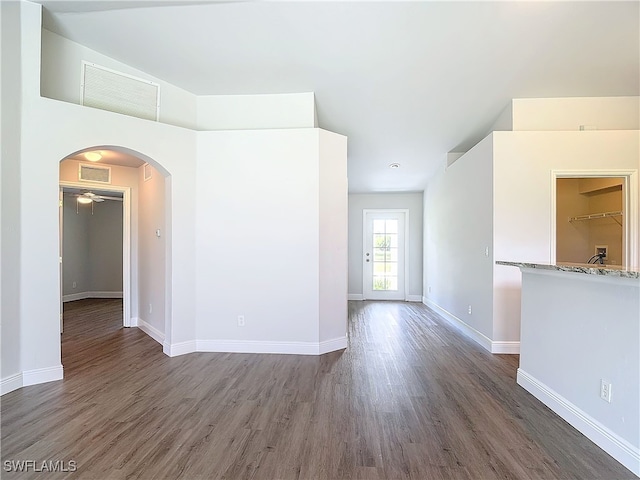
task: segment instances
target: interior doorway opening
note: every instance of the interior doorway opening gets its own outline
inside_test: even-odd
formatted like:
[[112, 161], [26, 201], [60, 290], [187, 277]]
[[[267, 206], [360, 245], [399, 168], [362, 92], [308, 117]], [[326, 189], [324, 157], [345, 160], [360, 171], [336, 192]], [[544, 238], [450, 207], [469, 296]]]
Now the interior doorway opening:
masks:
[[[60, 294], [61, 332], [63, 325], [63, 301], [77, 298], [70, 289], [76, 281], [76, 291], [83, 298], [107, 298], [122, 297], [122, 327], [138, 327], [162, 345], [171, 342], [171, 208], [170, 204], [171, 176], [164, 168], [143, 154], [123, 147], [109, 146], [96, 146], [77, 151], [61, 160], [59, 183], [61, 189], [60, 218], [61, 271]], [[111, 286], [103, 291], [90, 286], [82, 289], [89, 292], [83, 296], [78, 279], [64, 277], [66, 248], [64, 214], [79, 217], [82, 212], [85, 216], [86, 226], [100, 226], [96, 232], [88, 233], [94, 241], [85, 257], [89, 263], [98, 265], [102, 272], [91, 271], [93, 278], [102, 273], [110, 273]], [[120, 210], [120, 227], [107, 227], [103, 210]], [[115, 257], [105, 260], [103, 255], [107, 249], [122, 252], [119, 260]], [[113, 282], [114, 273], [120, 276], [120, 283]]]
[[[62, 303], [92, 298], [122, 298], [122, 326], [127, 327], [131, 326], [131, 239], [130, 230], [131, 206], [131, 187], [102, 186], [98, 187], [79, 183], [60, 181], [60, 188], [61, 299]], [[61, 304], [61, 334], [64, 330], [64, 320], [63, 307]]]
[[587, 264], [600, 265], [615, 268], [637, 268], [638, 231], [637, 218], [638, 212], [637, 171], [575, 171], [573, 172], [552, 172], [554, 220], [552, 227], [552, 263]]

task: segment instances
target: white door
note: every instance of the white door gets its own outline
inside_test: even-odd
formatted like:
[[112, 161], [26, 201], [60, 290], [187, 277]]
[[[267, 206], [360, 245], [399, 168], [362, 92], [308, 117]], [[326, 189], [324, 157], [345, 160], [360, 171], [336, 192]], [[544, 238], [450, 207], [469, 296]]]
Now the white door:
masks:
[[364, 299], [379, 300], [405, 300], [405, 269], [406, 233], [405, 228], [407, 221], [408, 212], [403, 210], [364, 210], [363, 238], [363, 295]]

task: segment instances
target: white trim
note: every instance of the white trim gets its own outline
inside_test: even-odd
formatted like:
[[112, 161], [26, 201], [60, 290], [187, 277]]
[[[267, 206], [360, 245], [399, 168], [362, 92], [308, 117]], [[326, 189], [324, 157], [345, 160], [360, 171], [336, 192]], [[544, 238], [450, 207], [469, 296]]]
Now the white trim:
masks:
[[164, 343], [165, 337], [164, 333], [159, 330], [155, 327], [145, 321], [141, 318], [135, 318], [137, 327], [157, 342], [162, 345]]
[[23, 385], [23, 378], [22, 371], [18, 373], [7, 377], [0, 380], [0, 396], [21, 388]]
[[491, 341], [491, 353], [496, 354], [520, 354], [520, 341]]
[[420, 295], [406, 295], [405, 301], [410, 302], [421, 302], [423, 297]]
[[638, 204], [639, 200], [638, 183], [638, 170], [596, 169], [594, 170], [551, 170], [551, 209], [550, 216], [551, 220], [550, 231], [550, 264], [556, 264], [556, 204], [557, 200], [556, 184], [557, 178], [611, 177], [624, 177], [624, 200], [623, 235], [625, 247], [623, 254], [623, 264], [629, 269], [640, 269], [640, 260], [638, 256]]
[[454, 315], [430, 300], [426, 300], [425, 304], [442, 316], [442, 317], [468, 337], [490, 352], [492, 351], [492, 341], [483, 334], [467, 324]]
[[348, 339], [346, 335], [345, 336], [323, 341], [319, 343], [318, 348], [318, 353], [321, 355], [327, 353], [346, 349], [348, 346]]
[[23, 371], [22, 374], [22, 380], [23, 386], [29, 386], [63, 379], [63, 365], [57, 365], [59, 366], [49, 367], [38, 369]]
[[301, 342], [239, 340], [196, 340], [197, 352], [251, 353], [268, 354], [319, 355], [347, 348], [348, 341], [346, 335], [345, 336], [320, 342]]
[[422, 302], [437, 313], [468, 337], [480, 345], [492, 354], [520, 354], [520, 341], [494, 341], [464, 322], [454, 315], [430, 300], [423, 296]]
[[130, 327], [138, 327], [139, 319], [138, 317], [132, 317], [130, 320]]
[[163, 342], [163, 351], [167, 356], [173, 357], [190, 353], [193, 353], [197, 351], [196, 347], [196, 343], [195, 339], [190, 341], [181, 342], [173, 344], [169, 344], [167, 341]]
[[361, 294], [348, 294], [348, 300], [353, 301], [360, 301], [364, 300], [363, 295]]
[[218, 352], [241, 353], [287, 354], [312, 355], [318, 355], [319, 349], [319, 344], [314, 342], [303, 342], [265, 341], [243, 340], [197, 340], [197, 351], [202, 352]]
[[80, 292], [78, 293], [68, 294], [63, 296], [62, 299], [63, 303], [75, 301], [84, 299], [89, 298], [88, 292]]
[[89, 291], [85, 292], [82, 292], [64, 295], [62, 301], [66, 303], [67, 302], [85, 299], [91, 298], [114, 299], [123, 298], [123, 292], [111, 291]]
[[640, 449], [619, 436], [563, 397], [528, 373], [519, 368], [517, 372], [517, 383], [597, 445], [636, 475], [640, 477]]

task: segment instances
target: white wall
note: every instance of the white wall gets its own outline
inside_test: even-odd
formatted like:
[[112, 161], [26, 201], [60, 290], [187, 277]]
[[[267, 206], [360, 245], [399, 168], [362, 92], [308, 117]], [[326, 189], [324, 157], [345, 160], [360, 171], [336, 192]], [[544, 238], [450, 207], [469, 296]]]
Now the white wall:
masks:
[[90, 290], [96, 292], [112, 292], [116, 294], [122, 292], [123, 286], [123, 203], [119, 201], [106, 200], [94, 205], [93, 214], [89, 219], [89, 247], [91, 279]]
[[386, 193], [364, 194], [348, 194], [349, 206], [348, 231], [349, 243], [349, 274], [348, 289], [350, 298], [356, 299], [363, 294], [363, 209], [409, 209], [409, 260], [406, 266], [409, 270], [409, 283], [407, 287], [407, 294], [415, 298], [416, 302], [422, 297], [423, 261], [423, 192], [415, 193]]
[[595, 127], [599, 130], [640, 130], [640, 97], [571, 97], [573, 98], [517, 99], [512, 100], [512, 131], [543, 131], [580, 130], [581, 125]]
[[0, 238], [0, 329], [2, 360], [0, 364], [0, 393], [3, 393], [21, 382], [20, 373], [22, 369], [20, 355], [21, 336], [20, 319], [20, 257], [21, 253], [20, 234], [20, 198], [21, 194], [20, 175], [21, 101], [20, 30], [19, 4], [14, 2], [0, 2], [0, 46], [2, 67], [0, 71], [1, 77], [0, 101], [2, 108], [0, 155], [0, 216], [2, 220]]
[[[319, 338], [320, 342], [330, 342], [336, 339], [344, 339], [346, 335], [347, 321], [348, 229], [347, 138], [324, 130], [319, 130], [319, 283], [319, 311], [320, 323]], [[324, 350], [335, 350], [329, 346]]]
[[184, 127], [195, 128], [197, 115], [196, 96], [167, 82], [158, 79], [102, 54], [47, 30], [42, 28], [42, 63], [41, 92], [42, 96], [71, 103], [80, 104], [81, 100], [81, 70], [83, 61], [97, 64], [115, 71], [156, 83], [160, 85], [160, 110], [159, 121], [165, 123]]
[[[493, 337], [493, 195], [493, 137], [488, 136], [449, 167], [435, 175], [425, 191], [425, 225], [424, 294], [425, 302], [456, 321], [463, 322], [484, 346], [490, 350]], [[472, 308], [472, 314], [468, 313], [469, 304]], [[489, 255], [485, 256], [487, 247]]]
[[310, 93], [255, 95], [213, 95], [197, 97], [197, 130], [240, 130], [263, 129], [298, 128], [312, 128], [317, 127], [315, 113], [315, 98], [314, 93]]
[[[324, 163], [321, 168], [319, 155], [320, 131], [316, 129], [290, 129], [216, 132], [200, 132], [199, 139], [197, 198], [198, 209], [197, 226], [197, 338], [210, 341], [204, 348], [215, 350], [246, 348], [250, 341], [273, 346], [278, 342], [318, 344], [320, 319], [320, 242], [327, 242], [323, 229], [331, 230], [346, 214], [346, 204], [338, 198], [320, 209], [319, 200], [329, 194], [346, 195], [346, 150], [341, 137], [327, 132], [329, 140], [323, 152]], [[329, 311], [342, 309], [340, 302], [346, 301], [346, 290], [333, 301]], [[346, 328], [346, 308], [335, 321], [342, 323], [341, 333], [344, 339]], [[338, 283], [340, 275], [346, 275], [346, 265], [332, 272]], [[238, 326], [237, 315], [245, 316], [245, 327]], [[343, 255], [338, 237], [336, 244], [338, 259]], [[322, 222], [332, 215], [336, 220]]]
[[77, 204], [75, 196], [65, 195], [63, 203], [63, 298], [72, 300], [80, 298], [89, 298], [97, 292], [115, 296], [122, 294], [123, 286], [122, 262], [123, 258], [123, 206], [122, 202], [109, 200], [92, 204]]
[[[139, 167], [137, 171], [138, 175], [139, 213], [138, 217], [139, 279], [138, 287], [139, 303], [138, 319], [150, 325], [158, 332], [164, 335], [165, 327], [166, 301], [166, 294], [165, 290], [167, 258], [166, 254], [168, 230], [167, 231], [165, 196], [166, 198], [166, 179], [161, 172], [151, 167], [151, 179], [144, 180], [144, 167]], [[155, 233], [160, 229], [160, 237]]]
[[[639, 341], [640, 283], [638, 279], [603, 277], [571, 273], [549, 273], [526, 269], [522, 275], [522, 334], [520, 364], [518, 382], [579, 430], [636, 474], [640, 475], [640, 364]], [[601, 378], [612, 384], [612, 398], [610, 404], [599, 397]]]
[[[536, 263], [550, 263], [552, 258], [552, 226], [555, 222], [555, 213], [552, 209], [552, 170], [602, 170], [607, 169], [638, 170], [640, 166], [639, 144], [640, 136], [638, 131], [578, 131], [574, 132], [494, 132], [494, 255], [496, 260], [518, 261]], [[520, 273], [515, 269], [497, 265], [494, 272], [495, 294], [494, 340], [515, 340], [519, 339], [520, 299]]]
[[83, 205], [81, 210], [74, 197], [64, 194], [63, 203], [63, 262], [62, 291], [63, 297], [91, 291], [91, 279], [89, 248], [89, 220], [91, 205]]

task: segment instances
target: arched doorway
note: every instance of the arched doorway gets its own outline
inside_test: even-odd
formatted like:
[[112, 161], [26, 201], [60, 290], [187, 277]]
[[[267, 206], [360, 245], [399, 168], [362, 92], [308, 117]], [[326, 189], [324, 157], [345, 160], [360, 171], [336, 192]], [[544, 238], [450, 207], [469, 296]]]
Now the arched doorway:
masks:
[[[79, 289], [79, 282], [64, 277], [65, 269], [70, 262], [65, 262], [64, 215], [61, 215], [60, 229], [61, 239], [61, 279], [60, 306], [67, 299], [123, 297], [122, 327], [139, 327], [162, 345], [165, 339], [165, 332], [171, 332], [171, 283], [170, 279], [171, 265], [171, 234], [170, 177], [169, 172], [152, 159], [139, 152], [124, 147], [103, 145], [89, 147], [70, 154], [60, 161], [61, 211], [73, 211], [78, 216], [82, 208], [94, 214], [110, 202], [121, 202], [122, 208], [120, 241], [122, 246], [119, 260], [104, 258], [106, 250], [112, 250], [114, 237], [105, 240], [105, 234], [114, 229], [104, 226], [106, 215], [88, 217], [84, 229], [98, 223], [102, 229], [98, 232], [92, 231], [88, 234], [89, 244], [84, 257], [91, 266], [91, 278]], [[122, 266], [120, 288], [102, 289], [102, 285], [115, 285], [113, 278], [108, 282], [101, 278], [100, 265], [113, 267], [118, 260]], [[69, 292], [73, 286], [77, 290]]]

